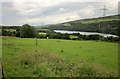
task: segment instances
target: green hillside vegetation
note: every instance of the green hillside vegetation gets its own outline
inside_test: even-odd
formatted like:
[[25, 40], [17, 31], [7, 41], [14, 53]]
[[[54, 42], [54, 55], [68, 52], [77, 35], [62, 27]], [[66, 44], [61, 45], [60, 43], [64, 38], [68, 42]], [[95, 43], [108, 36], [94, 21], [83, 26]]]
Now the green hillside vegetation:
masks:
[[118, 22], [119, 24], [120, 18], [119, 20], [120, 15], [113, 15], [115, 16], [110, 16], [95, 18], [87, 19], [72, 21], [59, 24], [51, 25], [47, 27], [42, 27], [45, 28], [46, 28], [54, 30], [64, 30], [79, 31], [94, 32], [97, 32], [111, 34], [119, 35], [118, 30], [119, 32], [118, 26]]

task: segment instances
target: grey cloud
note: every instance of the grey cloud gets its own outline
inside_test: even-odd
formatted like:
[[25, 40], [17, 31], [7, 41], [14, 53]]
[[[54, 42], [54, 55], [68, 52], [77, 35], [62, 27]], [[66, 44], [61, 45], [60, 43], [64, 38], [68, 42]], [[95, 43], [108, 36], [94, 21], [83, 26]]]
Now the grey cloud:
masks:
[[[17, 10], [13, 9], [13, 7], [12, 2], [3, 2], [2, 5], [2, 22], [3, 24], [12, 25], [22, 25], [22, 23], [19, 23], [19, 21], [26, 18], [30, 18], [31, 19], [37, 17], [35, 18], [40, 17], [44, 17], [54, 15], [52, 16], [59, 14], [63, 14], [63, 15], [67, 13], [77, 12], [77, 13], [80, 17], [80, 19], [83, 18], [81, 19], [93, 17], [98, 17], [102, 16], [102, 11], [99, 10], [104, 6], [102, 5], [105, 5], [109, 3], [101, 2], [69, 2], [59, 3], [59, 4], [48, 7], [42, 7], [42, 8], [40, 7], [42, 10], [43, 11], [39, 11], [39, 7], [38, 8], [35, 14], [33, 15], [27, 14], [29, 15], [24, 15], [20, 14]], [[90, 5], [93, 6], [94, 10], [94, 15], [88, 16], [86, 16], [84, 12], [81, 12], [85, 9]], [[109, 10], [109, 14], [117, 14], [117, 10], [115, 8], [114, 10], [110, 11], [112, 10]], [[46, 23], [42, 21], [43, 22], [34, 23], [35, 26], [35, 24], [37, 25], [46, 24]], [[58, 18], [60, 17], [55, 17]], [[19, 6], [18, 7], [19, 9]]]

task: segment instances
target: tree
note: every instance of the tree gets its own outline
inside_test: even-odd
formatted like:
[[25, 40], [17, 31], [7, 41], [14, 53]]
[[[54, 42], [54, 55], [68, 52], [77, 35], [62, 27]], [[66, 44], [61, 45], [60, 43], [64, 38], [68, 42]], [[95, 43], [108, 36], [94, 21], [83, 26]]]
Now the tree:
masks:
[[29, 25], [30, 24], [24, 24], [21, 28], [20, 33], [20, 37], [23, 38], [32, 38], [36, 36], [36, 31], [34, 27]]
[[16, 32], [15, 36], [18, 37], [20, 37], [20, 31], [16, 31]]

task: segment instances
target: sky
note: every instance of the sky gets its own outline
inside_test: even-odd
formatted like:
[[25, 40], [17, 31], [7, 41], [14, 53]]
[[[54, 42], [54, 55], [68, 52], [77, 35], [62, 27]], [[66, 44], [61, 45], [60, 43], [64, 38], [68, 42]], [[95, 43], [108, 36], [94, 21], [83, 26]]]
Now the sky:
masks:
[[102, 17], [103, 15], [103, 11], [101, 10], [104, 6], [105, 5], [108, 10], [106, 12], [106, 16], [113, 15], [119, 14], [118, 13], [118, 1], [120, 0], [5, 0], [0, 2], [0, 21], [0, 25], [19, 25], [28, 24], [36, 26], [38, 26], [50, 24], [56, 24], [71, 21], [82, 19], [91, 18]]

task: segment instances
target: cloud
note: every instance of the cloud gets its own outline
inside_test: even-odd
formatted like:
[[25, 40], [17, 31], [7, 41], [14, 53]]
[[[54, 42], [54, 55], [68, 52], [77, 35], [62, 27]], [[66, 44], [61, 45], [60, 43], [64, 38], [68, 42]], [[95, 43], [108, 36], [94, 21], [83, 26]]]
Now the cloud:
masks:
[[19, 0], [15, 0], [13, 2], [13, 9], [17, 10], [20, 14], [31, 15], [33, 15], [37, 13], [38, 11], [40, 13], [44, 11], [44, 8], [47, 8], [52, 6], [55, 5], [61, 1], [57, 0], [59, 1], [49, 0], [38, 0], [40, 1], [35, 0], [32, 2], [31, 2], [27, 0], [20, 0], [22, 2], [17, 1]]
[[2, 6], [0, 2], [0, 24], [2, 24]]
[[38, 8], [42, 8], [41, 7], [40, 5], [36, 3], [22, 2], [13, 2], [13, 9], [16, 9], [14, 10], [19, 11], [17, 12], [21, 14], [28, 15], [34, 14], [38, 11], [42, 11]]
[[59, 8], [59, 12], [64, 12], [65, 10], [65, 8]]
[[[112, 14], [117, 14], [117, 7], [116, 3], [118, 2], [79, 2], [80, 0], [48, 0], [35, 0], [32, 2], [31, 2], [27, 0], [19, 0], [23, 2], [18, 2], [18, 0], [13, 0], [15, 1], [11, 2], [6, 2], [8, 3], [3, 2], [3, 11], [2, 9], [3, 15], [3, 20], [2, 18], [3, 24], [17, 25], [21, 25], [27, 23], [35, 25], [48, 24], [53, 24], [65, 22], [75, 20], [89, 18], [99, 17], [102, 16], [102, 11], [100, 11], [101, 7], [102, 9], [105, 4], [108, 9], [109, 9], [109, 15]], [[36, 2], [37, 1], [39, 2]]]
[[[52, 7], [54, 10], [55, 8], [53, 7], [56, 7], [60, 4], [64, 4], [65, 2], [70, 3], [77, 2], [75, 3], [79, 2], [80, 3], [79, 1], [83, 1], [81, 0], [68, 0], [70, 1], [62, 0], [32, 0], [28, 1], [30, 0], [20, 0], [20, 3], [18, 0], [14, 0], [13, 3], [13, 7], [18, 13], [23, 14], [26, 16], [33, 15], [34, 15], [38, 13], [40, 14], [45, 12], [47, 10]], [[93, 8], [94, 8], [91, 4], [90, 6], [86, 8], [86, 12], [84, 9], [85, 14], [90, 15], [90, 14], [93, 15], [94, 13]], [[113, 10], [117, 8], [117, 7], [115, 3], [116, 1], [116, 4], [118, 0], [115, 0], [113, 3], [112, 0], [108, 0], [112, 2], [109, 2], [109, 6], [110, 5], [112, 5], [111, 10]], [[64, 7], [59, 7], [59, 11], [58, 9], [56, 13], [61, 13], [67, 11]], [[98, 2], [97, 1], [97, 0], [91, 0], [92, 1]], [[89, 1], [89, 0], [85, 0], [85, 1]], [[70, 7], [70, 6], [71, 5], [67, 6]], [[51, 13], [50, 10], [49, 13]], [[33, 2], [29, 2], [31, 1], [32, 1]], [[108, 5], [108, 4], [104, 4], [107, 5]]]
[[[117, 1], [118, 2], [120, 0], [69, 0], [69, 2], [111, 2], [114, 1], [112, 2]], [[48, 2], [56, 2], [54, 1], [61, 2], [68, 2], [68, 0], [16, 0], [18, 2], [37, 2], [35, 1], [39, 2], [43, 1]], [[14, 2], [15, 0], [2, 0], [2, 2]]]
[[[72, 20], [76, 20], [80, 18], [80, 16], [75, 12], [72, 13], [60, 14], [51, 15], [42, 17], [37, 17], [30, 19], [32, 18], [25, 18], [19, 21], [19, 23], [24, 23], [22, 24], [27, 23], [34, 24], [38, 23], [47, 24], [54, 24], [63, 22], [67, 22], [69, 20], [70, 21]], [[68, 19], [68, 18], [69, 18], [70, 19]]]
[[84, 10], [83, 8], [83, 13], [85, 13], [85, 16], [90, 16], [94, 15], [95, 6], [94, 8], [92, 5], [88, 5]]
[[111, 3], [111, 2], [106, 5], [108, 8], [108, 9], [112, 11], [113, 10], [118, 10], [118, 2], [113, 2]]

